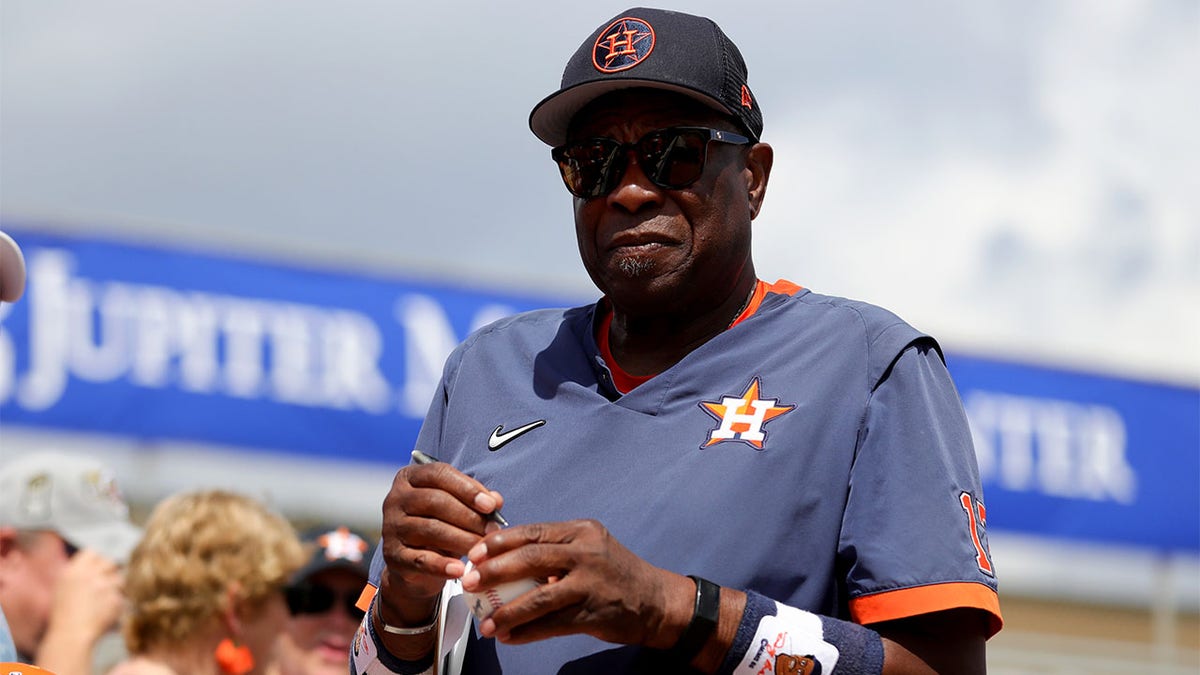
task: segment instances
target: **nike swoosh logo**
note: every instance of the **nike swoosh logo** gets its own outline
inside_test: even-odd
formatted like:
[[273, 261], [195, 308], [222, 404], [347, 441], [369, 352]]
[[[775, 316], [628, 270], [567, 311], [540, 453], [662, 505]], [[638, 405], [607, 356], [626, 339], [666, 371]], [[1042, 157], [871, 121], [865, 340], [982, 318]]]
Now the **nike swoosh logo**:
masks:
[[520, 436], [547, 423], [545, 420], [538, 420], [502, 433], [503, 425], [500, 425], [495, 428], [488, 440], [488, 448], [492, 451], [496, 451], [508, 443]]

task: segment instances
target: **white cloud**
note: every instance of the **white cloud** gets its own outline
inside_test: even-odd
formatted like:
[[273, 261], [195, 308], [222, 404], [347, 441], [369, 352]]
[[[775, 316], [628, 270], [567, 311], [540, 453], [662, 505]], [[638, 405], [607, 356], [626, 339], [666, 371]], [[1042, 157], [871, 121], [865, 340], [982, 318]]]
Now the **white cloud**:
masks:
[[776, 134], [777, 163], [766, 221], [757, 232], [760, 265], [832, 293], [858, 296], [889, 307], [957, 347], [1196, 383], [1200, 376], [1200, 201], [1196, 188], [1198, 139], [1191, 116], [1200, 109], [1194, 15], [1158, 3], [1058, 3], [1027, 52], [1004, 57], [1030, 60], [1028, 85], [999, 114], [1027, 122], [1004, 132], [1012, 147], [998, 152], [993, 138], [966, 139], [960, 130], [923, 126], [923, 145], [900, 153], [857, 141], [889, 117], [870, 91], [849, 91], [820, 108], [795, 115], [804, 121]]

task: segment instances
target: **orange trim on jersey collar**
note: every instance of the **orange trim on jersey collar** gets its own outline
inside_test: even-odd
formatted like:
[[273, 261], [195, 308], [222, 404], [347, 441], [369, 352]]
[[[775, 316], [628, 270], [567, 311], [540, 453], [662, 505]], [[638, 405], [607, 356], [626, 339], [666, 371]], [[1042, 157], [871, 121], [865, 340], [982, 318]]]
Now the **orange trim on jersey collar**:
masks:
[[[608, 365], [612, 375], [615, 388], [622, 394], [628, 393], [640, 385], [652, 379], [655, 375], [637, 376], [628, 373], [621, 368], [611, 353], [609, 338], [609, 333], [613, 316], [611, 305], [606, 302], [602, 304], [605, 314], [601, 320], [596, 339], [602, 357]], [[732, 328], [757, 312], [762, 302], [768, 293], [787, 295], [794, 295], [803, 288], [787, 280], [779, 279], [773, 285], [757, 279], [755, 288], [747, 305], [727, 328]]]
[[789, 281], [781, 279], [772, 284], [768, 284], [761, 280], [757, 280], [755, 289], [747, 306], [729, 326], [730, 329], [756, 313], [766, 295], [770, 293], [785, 295], [794, 295], [803, 288]]
[[850, 615], [855, 622], [865, 625], [956, 608], [974, 608], [984, 610], [990, 614], [988, 638], [998, 632], [1003, 625], [998, 596], [994, 590], [984, 584], [972, 582], [950, 582], [880, 592], [849, 600]]

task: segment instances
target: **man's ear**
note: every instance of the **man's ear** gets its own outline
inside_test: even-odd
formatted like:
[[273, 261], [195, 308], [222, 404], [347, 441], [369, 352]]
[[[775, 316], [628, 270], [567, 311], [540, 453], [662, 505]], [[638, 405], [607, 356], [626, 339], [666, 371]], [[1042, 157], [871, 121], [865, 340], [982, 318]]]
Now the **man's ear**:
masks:
[[765, 198], [766, 190], [773, 162], [773, 150], [769, 144], [759, 142], [753, 145], [747, 153], [746, 167], [747, 187], [750, 211], [752, 220], [760, 211]]

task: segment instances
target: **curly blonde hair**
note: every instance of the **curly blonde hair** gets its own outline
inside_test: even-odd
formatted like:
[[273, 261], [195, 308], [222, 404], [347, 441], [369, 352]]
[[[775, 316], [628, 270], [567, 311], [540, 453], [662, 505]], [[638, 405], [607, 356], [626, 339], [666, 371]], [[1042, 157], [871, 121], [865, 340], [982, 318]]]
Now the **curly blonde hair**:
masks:
[[143, 654], [150, 648], [184, 641], [216, 621], [225, 607], [230, 587], [237, 588], [239, 614], [250, 616], [273, 594], [280, 592], [291, 574], [304, 563], [304, 553], [294, 530], [287, 521], [250, 497], [218, 489], [173, 495], [158, 505], [150, 516], [143, 538], [131, 554], [124, 587], [131, 607], [124, 624], [125, 643], [132, 654]]

